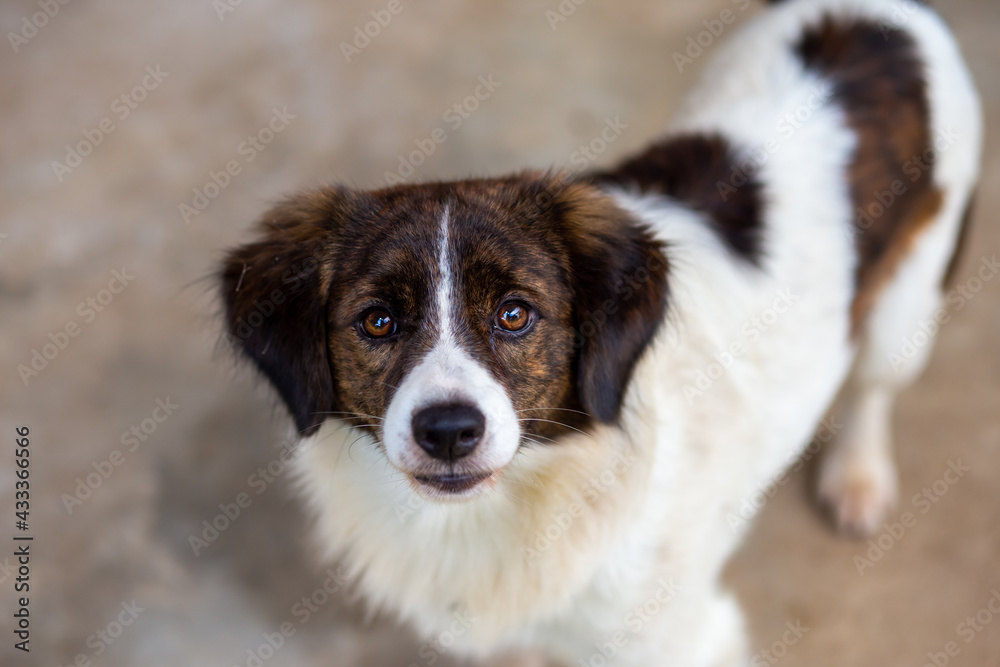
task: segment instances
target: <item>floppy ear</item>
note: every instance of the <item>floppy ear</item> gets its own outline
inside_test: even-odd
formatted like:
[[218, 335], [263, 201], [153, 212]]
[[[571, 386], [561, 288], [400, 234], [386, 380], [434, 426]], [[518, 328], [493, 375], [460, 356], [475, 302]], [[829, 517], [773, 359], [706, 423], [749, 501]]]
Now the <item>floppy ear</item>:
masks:
[[569, 188], [563, 195], [564, 237], [569, 254], [570, 278], [575, 297], [576, 343], [578, 347], [578, 390], [583, 408], [599, 421], [610, 422], [617, 420], [626, 388], [635, 365], [662, 323], [666, 312], [668, 263], [661, 243], [654, 239], [650, 231], [605, 195], [589, 187], [576, 185]]
[[269, 380], [278, 392], [302, 433], [311, 435], [324, 420], [323, 412], [331, 410], [334, 400], [333, 381], [327, 342], [327, 310], [336, 222], [345, 213], [342, 192], [330, 188], [290, 198], [267, 213], [261, 223], [262, 239], [229, 251], [220, 273], [221, 293], [224, 305], [227, 337]]

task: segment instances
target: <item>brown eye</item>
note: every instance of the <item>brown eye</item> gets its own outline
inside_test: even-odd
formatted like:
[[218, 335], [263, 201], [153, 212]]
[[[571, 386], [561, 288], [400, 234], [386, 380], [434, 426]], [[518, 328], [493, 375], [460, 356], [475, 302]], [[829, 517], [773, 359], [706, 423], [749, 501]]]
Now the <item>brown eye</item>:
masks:
[[497, 326], [501, 329], [510, 332], [516, 332], [524, 330], [530, 322], [531, 318], [531, 313], [527, 307], [518, 303], [511, 302], [502, 305], [497, 314]]
[[361, 322], [362, 328], [367, 335], [373, 338], [381, 338], [390, 335], [396, 331], [396, 325], [390, 314], [386, 311], [382, 309], [373, 309], [364, 315]]

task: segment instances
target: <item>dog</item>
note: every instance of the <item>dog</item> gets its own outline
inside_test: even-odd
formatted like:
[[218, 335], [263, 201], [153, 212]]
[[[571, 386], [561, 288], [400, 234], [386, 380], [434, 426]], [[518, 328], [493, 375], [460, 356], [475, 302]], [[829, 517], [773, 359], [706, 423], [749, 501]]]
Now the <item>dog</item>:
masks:
[[890, 432], [893, 400], [924, 367], [931, 345], [903, 354], [898, 346], [939, 310], [968, 221], [980, 161], [982, 122], [977, 94], [952, 35], [931, 8], [908, 0], [790, 0], [771, 4], [718, 48], [662, 139], [616, 167], [572, 174], [526, 172], [498, 178], [396, 185], [370, 192], [334, 185], [292, 196], [263, 216], [260, 239], [230, 251], [220, 272], [227, 336], [275, 388], [300, 433], [293, 465], [326, 557], [341, 561], [359, 593], [372, 607], [392, 612], [430, 642], [447, 635], [451, 654], [477, 660], [505, 650], [533, 649], [562, 665], [726, 667], [746, 663], [747, 645], [740, 609], [717, 579], [746, 529], [740, 506], [793, 465], [831, 409], [839, 426], [824, 450], [818, 493], [843, 531], [864, 535], [877, 529], [897, 498]]

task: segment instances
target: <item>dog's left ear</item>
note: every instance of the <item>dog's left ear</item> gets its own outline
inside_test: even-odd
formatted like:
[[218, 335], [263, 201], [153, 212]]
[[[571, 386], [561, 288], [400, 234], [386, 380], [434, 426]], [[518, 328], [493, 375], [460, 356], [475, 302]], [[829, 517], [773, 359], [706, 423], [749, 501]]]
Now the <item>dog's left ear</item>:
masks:
[[346, 208], [344, 191], [329, 188], [294, 196], [275, 207], [261, 220], [261, 240], [234, 249], [227, 256], [220, 271], [221, 295], [225, 310], [226, 335], [229, 341], [267, 377], [285, 403], [300, 432], [309, 435], [326, 419], [324, 413], [333, 409], [334, 387], [328, 348], [328, 307], [335, 235]]
[[555, 198], [569, 260], [570, 279], [575, 297], [578, 389], [583, 408], [599, 421], [610, 422], [617, 420], [626, 388], [636, 364], [663, 322], [666, 312], [668, 263], [663, 246], [648, 229], [606, 195], [590, 186], [577, 184], [569, 187]]

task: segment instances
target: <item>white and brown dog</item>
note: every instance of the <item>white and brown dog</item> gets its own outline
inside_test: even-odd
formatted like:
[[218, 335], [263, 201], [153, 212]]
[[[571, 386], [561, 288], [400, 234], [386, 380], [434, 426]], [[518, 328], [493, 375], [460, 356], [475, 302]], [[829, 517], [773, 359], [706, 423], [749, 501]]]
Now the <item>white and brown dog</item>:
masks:
[[939, 308], [977, 179], [981, 138], [980, 108], [970, 75], [946, 26], [930, 9], [909, 0], [789, 0], [761, 13], [719, 50], [664, 139], [614, 169], [569, 177], [539, 173], [361, 191], [336, 186], [295, 196], [265, 215], [262, 239], [232, 251], [221, 273], [229, 334], [276, 388], [303, 434], [295, 463], [327, 554], [342, 560], [371, 604], [394, 612], [430, 640], [464, 620], [451, 651], [474, 658], [512, 647], [535, 647], [564, 665], [733, 666], [746, 660], [740, 610], [718, 585], [718, 574], [741, 537], [731, 524], [742, 503], [794, 462], [839, 394], [842, 428], [826, 454], [818, 491], [843, 529], [863, 533], [877, 528], [897, 497], [889, 427], [894, 396], [920, 373], [931, 347], [902, 358], [897, 347]]

